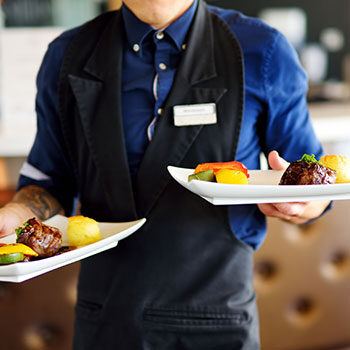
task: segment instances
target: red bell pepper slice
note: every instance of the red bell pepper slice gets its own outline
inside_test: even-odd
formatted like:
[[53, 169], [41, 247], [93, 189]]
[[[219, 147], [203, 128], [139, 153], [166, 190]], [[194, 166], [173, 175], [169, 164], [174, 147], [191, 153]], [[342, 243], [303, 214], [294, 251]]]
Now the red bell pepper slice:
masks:
[[212, 169], [214, 172], [214, 174], [221, 169], [230, 169], [239, 171], [243, 172], [249, 179], [249, 175], [247, 167], [242, 163], [237, 161], [230, 161], [228, 162], [218, 162], [206, 163], [198, 164], [195, 169], [194, 173], [205, 171]]

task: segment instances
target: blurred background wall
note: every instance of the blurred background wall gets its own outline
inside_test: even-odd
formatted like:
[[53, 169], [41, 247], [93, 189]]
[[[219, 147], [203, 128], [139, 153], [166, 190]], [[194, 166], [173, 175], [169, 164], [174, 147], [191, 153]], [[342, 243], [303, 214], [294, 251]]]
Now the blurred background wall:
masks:
[[[264, 350], [327, 350], [344, 349], [350, 346], [350, 246], [349, 217], [350, 206], [348, 201], [335, 202], [334, 209], [319, 220], [309, 225], [298, 227], [275, 220], [268, 220], [269, 233], [266, 241], [255, 257], [255, 280], [261, 324], [262, 346]], [[0, 207], [12, 198], [18, 177], [18, 172], [31, 146], [36, 131], [34, 106], [35, 88], [35, 77], [48, 43], [63, 30], [80, 24], [102, 12], [118, 8], [122, 2], [115, 0], [2, 0], [0, 24]], [[327, 1], [323, 0], [259, 0], [210, 0], [210, 4], [239, 10], [250, 16], [258, 16], [284, 33], [295, 47], [310, 78], [309, 107], [315, 129], [328, 153], [350, 155], [350, 95], [349, 91], [350, 73], [350, 23], [350, 0]], [[77, 278], [79, 267], [77, 263], [20, 284], [0, 283], [0, 314], [6, 316], [6, 322], [1, 322], [1, 336], [0, 349], [23, 350], [70, 349]]]

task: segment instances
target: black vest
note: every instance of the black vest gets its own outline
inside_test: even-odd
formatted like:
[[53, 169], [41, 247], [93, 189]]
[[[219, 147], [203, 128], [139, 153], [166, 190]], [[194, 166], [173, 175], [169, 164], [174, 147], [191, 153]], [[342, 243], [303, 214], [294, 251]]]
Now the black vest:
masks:
[[[73, 39], [65, 54], [59, 85], [59, 111], [67, 151], [74, 169], [80, 195], [82, 214], [100, 221], [128, 221], [143, 217], [147, 218], [145, 225], [115, 248], [82, 261], [79, 280], [74, 343], [76, 349], [118, 349], [125, 350], [152, 349], [258, 349], [258, 342], [255, 297], [252, 285], [252, 249], [236, 239], [229, 225], [227, 207], [212, 205], [178, 185], [168, 174], [167, 165], [192, 167], [201, 162], [234, 160], [240, 131], [243, 106], [243, 63], [239, 44], [230, 29], [220, 18], [209, 11], [201, 0], [188, 37], [187, 47], [169, 96], [140, 166], [134, 188], [131, 183], [125, 150], [121, 112], [121, 67], [124, 31], [120, 11], [106, 13], [83, 26]], [[173, 122], [172, 107], [178, 105], [216, 102], [218, 121], [216, 125], [176, 127]]]

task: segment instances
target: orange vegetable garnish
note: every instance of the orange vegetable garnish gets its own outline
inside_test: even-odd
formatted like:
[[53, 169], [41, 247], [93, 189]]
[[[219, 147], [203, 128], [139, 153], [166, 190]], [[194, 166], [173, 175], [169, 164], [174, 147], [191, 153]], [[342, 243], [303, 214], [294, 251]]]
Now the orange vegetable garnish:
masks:
[[230, 161], [228, 162], [218, 162], [206, 163], [198, 164], [195, 169], [194, 173], [196, 173], [208, 170], [213, 169], [214, 173], [214, 174], [221, 169], [228, 169], [240, 171], [243, 172], [249, 179], [249, 175], [248, 170], [245, 165], [240, 162], [236, 161]]

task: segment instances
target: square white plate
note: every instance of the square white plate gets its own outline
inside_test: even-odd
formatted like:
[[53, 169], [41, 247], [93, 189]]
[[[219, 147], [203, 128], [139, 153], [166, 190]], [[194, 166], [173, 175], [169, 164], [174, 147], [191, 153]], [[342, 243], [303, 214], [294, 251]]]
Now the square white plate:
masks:
[[[21, 282], [64, 266], [86, 258], [92, 255], [99, 253], [117, 246], [119, 240], [126, 238], [140, 228], [146, 222], [145, 218], [136, 221], [117, 223], [99, 223], [101, 234], [101, 240], [91, 244], [77, 248], [73, 250], [62, 253], [58, 255], [33, 261], [25, 262], [20, 262], [12, 264], [0, 266], [0, 281], [11, 282]], [[62, 246], [68, 246], [67, 229], [68, 217], [57, 215], [43, 222], [45, 224], [56, 227], [60, 230], [63, 237]], [[16, 234], [14, 234], [0, 239], [0, 243], [14, 243], [16, 240]]]
[[195, 180], [188, 182], [188, 175], [193, 174], [194, 169], [181, 168], [172, 166], [168, 166], [168, 170], [172, 177], [181, 185], [190, 191], [200, 196], [214, 205], [224, 205], [247, 204], [266, 203], [289, 202], [301, 202], [317, 200], [343, 200], [350, 199], [350, 183], [322, 185], [277, 185], [284, 171], [270, 170], [249, 170], [250, 177], [248, 185], [235, 185]]

